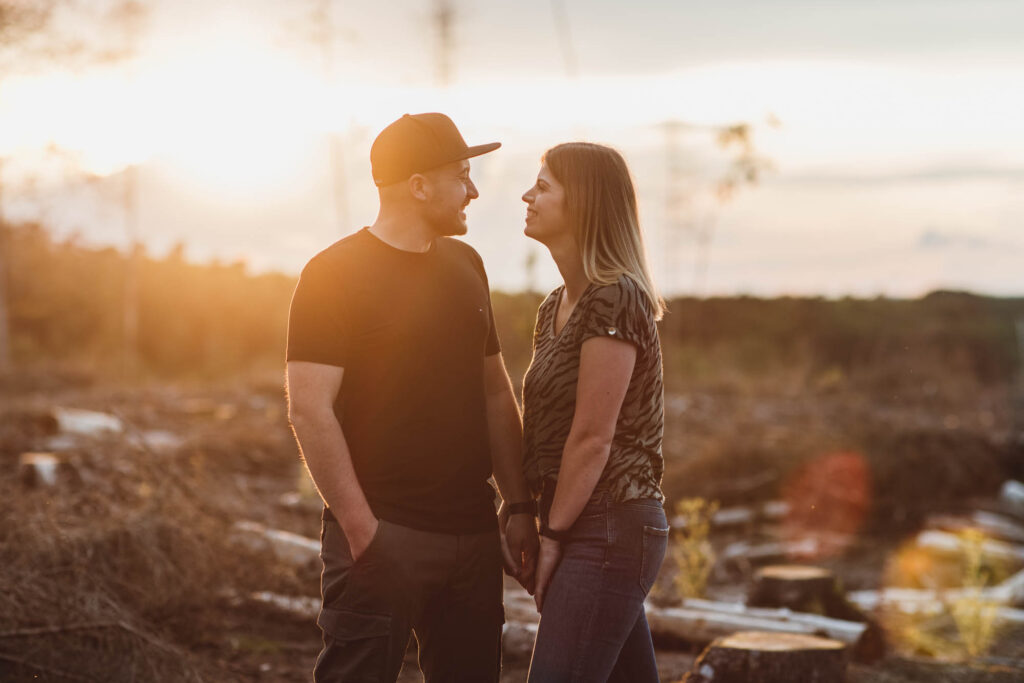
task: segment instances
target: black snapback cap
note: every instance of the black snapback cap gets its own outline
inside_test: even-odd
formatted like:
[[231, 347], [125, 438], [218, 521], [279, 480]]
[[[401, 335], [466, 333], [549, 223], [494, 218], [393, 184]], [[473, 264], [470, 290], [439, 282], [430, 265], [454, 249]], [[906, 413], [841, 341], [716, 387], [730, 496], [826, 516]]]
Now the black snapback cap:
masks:
[[448, 116], [440, 113], [411, 114], [406, 114], [386, 127], [376, 138], [371, 147], [370, 156], [373, 179], [377, 186], [385, 186], [408, 179], [411, 175], [429, 170], [451, 162], [466, 159], [487, 153], [501, 147], [500, 141], [468, 147], [455, 125]]

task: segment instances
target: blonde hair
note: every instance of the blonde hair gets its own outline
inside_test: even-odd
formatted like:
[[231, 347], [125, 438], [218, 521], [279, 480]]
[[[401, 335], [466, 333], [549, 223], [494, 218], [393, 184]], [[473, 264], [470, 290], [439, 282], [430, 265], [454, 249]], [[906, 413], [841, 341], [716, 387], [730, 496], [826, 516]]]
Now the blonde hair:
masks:
[[564, 189], [567, 214], [574, 227], [583, 262], [584, 271], [589, 281], [599, 285], [614, 284], [623, 274], [632, 279], [648, 298], [655, 320], [660, 320], [666, 310], [664, 301], [657, 291], [649, 272], [642, 233], [640, 229], [635, 191], [626, 162], [618, 151], [607, 146], [583, 142], [573, 142], [558, 145], [548, 150], [541, 159]]

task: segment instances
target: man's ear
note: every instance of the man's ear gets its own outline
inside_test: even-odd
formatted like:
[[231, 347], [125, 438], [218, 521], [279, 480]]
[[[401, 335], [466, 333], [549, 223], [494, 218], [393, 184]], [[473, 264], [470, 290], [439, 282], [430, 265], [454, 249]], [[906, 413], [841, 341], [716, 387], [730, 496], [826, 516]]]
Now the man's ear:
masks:
[[421, 201], [427, 201], [431, 199], [432, 195], [432, 187], [430, 181], [423, 174], [415, 173], [407, 181], [410, 194], [414, 199]]

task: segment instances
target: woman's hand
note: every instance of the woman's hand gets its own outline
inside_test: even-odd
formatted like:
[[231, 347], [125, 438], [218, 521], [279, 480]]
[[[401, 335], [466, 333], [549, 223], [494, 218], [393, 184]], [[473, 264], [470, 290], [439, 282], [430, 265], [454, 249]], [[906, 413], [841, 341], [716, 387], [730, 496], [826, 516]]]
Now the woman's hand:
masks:
[[535, 591], [534, 595], [538, 613], [542, 612], [544, 602], [548, 588], [562, 556], [562, 544], [546, 536], [541, 536], [539, 554], [537, 562]]

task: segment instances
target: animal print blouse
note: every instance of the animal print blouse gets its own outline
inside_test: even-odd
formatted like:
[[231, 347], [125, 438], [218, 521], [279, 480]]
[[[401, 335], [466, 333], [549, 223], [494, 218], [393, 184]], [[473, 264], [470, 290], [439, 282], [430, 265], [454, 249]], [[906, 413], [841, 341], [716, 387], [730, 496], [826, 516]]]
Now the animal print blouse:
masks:
[[660, 485], [664, 469], [662, 442], [664, 427], [664, 400], [661, 351], [657, 329], [649, 303], [642, 289], [630, 278], [622, 276], [616, 284], [603, 286], [589, 285], [560, 332], [554, 334], [554, 319], [564, 286], [557, 288], [543, 302], [538, 312], [533, 341], [533, 358], [524, 380], [524, 471], [534, 497], [539, 496], [544, 479], [557, 479], [564, 448], [574, 416], [581, 346], [587, 338], [602, 336], [625, 340], [637, 346], [637, 358], [617, 422], [608, 461], [595, 490], [608, 491], [615, 502], [646, 498], [664, 500]]

